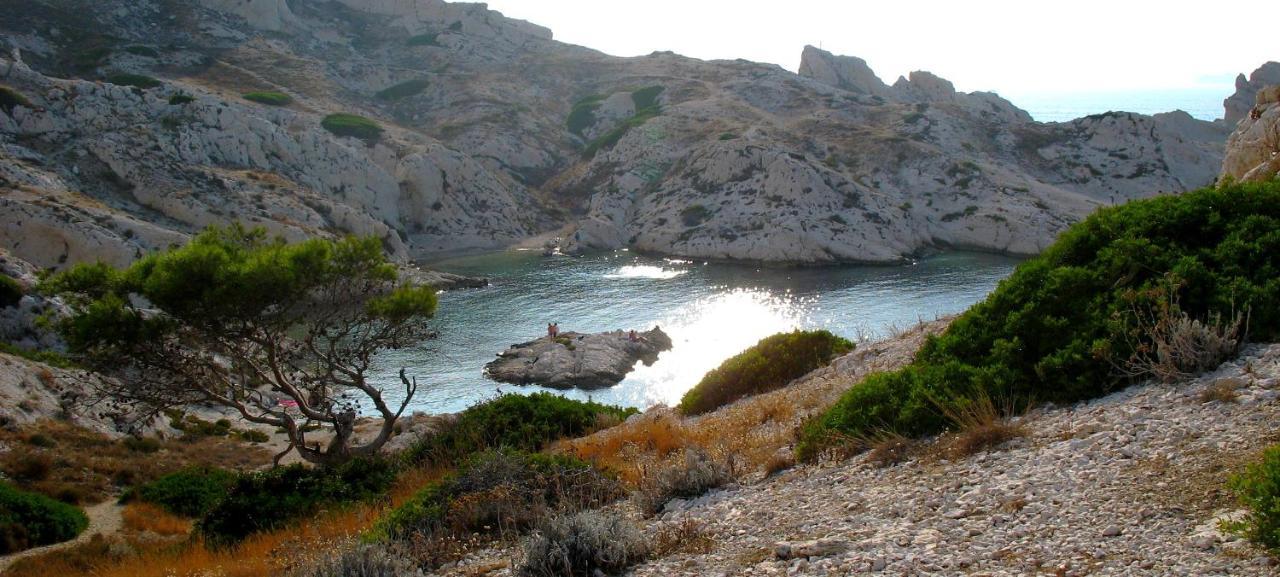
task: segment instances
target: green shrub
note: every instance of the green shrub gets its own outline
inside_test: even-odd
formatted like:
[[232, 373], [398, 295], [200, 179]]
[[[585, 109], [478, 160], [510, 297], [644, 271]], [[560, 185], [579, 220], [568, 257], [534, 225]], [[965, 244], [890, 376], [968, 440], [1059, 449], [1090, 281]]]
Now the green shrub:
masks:
[[76, 367], [75, 363], [62, 353], [51, 350], [32, 350], [19, 347], [11, 343], [0, 342], [0, 353], [8, 354], [20, 357], [28, 360], [45, 364], [53, 367], [66, 369]]
[[664, 86], [651, 86], [633, 92], [631, 96], [637, 113], [644, 111], [651, 111], [656, 112], [659, 105], [657, 100], [659, 96], [664, 90]]
[[26, 108], [33, 108], [31, 102], [22, 94], [14, 89], [0, 84], [0, 109], [8, 114], [12, 114], [13, 110], [18, 106]]
[[157, 58], [160, 56], [160, 52], [156, 49], [152, 47], [141, 45], [132, 45], [125, 48], [128, 53], [149, 58]]
[[685, 394], [679, 407], [682, 413], [690, 415], [708, 412], [744, 397], [778, 389], [813, 370], [826, 365], [836, 357], [853, 350], [854, 344], [825, 330], [780, 333], [763, 339], [755, 345], [723, 362], [720, 366], [707, 373], [697, 385]]
[[189, 95], [185, 94], [175, 94], [170, 97], [168, 101], [170, 105], [182, 105], [190, 103], [195, 101], [195, 98]]
[[147, 76], [139, 74], [127, 73], [117, 73], [107, 77], [107, 82], [118, 85], [134, 87], [142, 89], [149, 89], [158, 87], [163, 84], [160, 80]]
[[74, 538], [88, 526], [88, 519], [80, 509], [41, 495], [20, 490], [7, 483], [0, 482], [0, 554], [7, 554], [28, 548], [62, 542]]
[[1241, 504], [1248, 510], [1247, 516], [1239, 521], [1223, 523], [1223, 528], [1247, 538], [1275, 553], [1280, 553], [1280, 445], [1267, 448], [1259, 462], [1248, 465], [1245, 471], [1231, 478], [1229, 485]]
[[429, 81], [424, 78], [418, 78], [399, 83], [376, 93], [378, 99], [389, 101], [395, 101], [419, 94], [429, 86]]
[[292, 97], [284, 93], [272, 91], [257, 91], [243, 94], [242, 98], [249, 101], [271, 106], [287, 106], [293, 102]]
[[570, 113], [566, 120], [566, 126], [570, 132], [580, 137], [582, 136], [584, 131], [595, 123], [596, 119], [594, 113], [606, 96], [600, 95], [593, 95], [580, 100], [574, 104]]
[[383, 131], [382, 127], [377, 123], [371, 120], [357, 115], [341, 113], [326, 116], [322, 122], [322, 127], [334, 134], [340, 136], [354, 137], [370, 143], [375, 142], [379, 139]]
[[407, 46], [430, 46], [437, 47], [441, 46], [438, 41], [439, 33], [425, 33], [410, 37], [407, 41]]
[[26, 292], [16, 279], [0, 273], [0, 309], [17, 306]]
[[418, 443], [407, 452], [409, 459], [416, 461], [429, 461], [440, 466], [455, 463], [470, 455], [489, 449], [502, 448], [536, 452], [555, 440], [582, 436], [603, 422], [619, 421], [638, 413], [637, 409], [574, 400], [546, 392], [539, 392], [528, 395], [510, 393], [471, 407], [462, 412], [451, 427]]
[[191, 518], [201, 518], [215, 508], [226, 496], [237, 478], [236, 473], [211, 467], [193, 467], [163, 476], [138, 488], [129, 497], [155, 504], [174, 514]]
[[1025, 262], [987, 298], [956, 319], [945, 333], [927, 340], [912, 365], [898, 372], [875, 376], [849, 390], [834, 407], [806, 426], [799, 448], [800, 456], [812, 459], [832, 436], [864, 436], [882, 429], [913, 435], [937, 433], [948, 424], [926, 402], [929, 397], [962, 404], [979, 389], [990, 397], [1068, 403], [1099, 396], [1130, 381], [1118, 367], [1152, 346], [1138, 319], [1174, 302], [1173, 318], [1184, 313], [1195, 319], [1230, 318], [1232, 311], [1249, 311], [1250, 336], [1266, 342], [1280, 337], [1280, 259], [1280, 183], [1252, 183], [1166, 196], [1105, 208], [1069, 229], [1044, 254]]
[[618, 126], [589, 143], [584, 150], [583, 155], [587, 158], [593, 157], [599, 150], [613, 146], [632, 129], [640, 126], [661, 113], [660, 107], [655, 106], [638, 111], [635, 115], [619, 124]]
[[309, 468], [297, 464], [265, 471], [243, 474], [237, 477], [225, 496], [201, 520], [198, 527], [204, 537], [214, 543], [222, 544], [236, 542], [255, 532], [280, 528], [306, 515], [314, 514], [319, 506], [348, 503], [377, 498], [394, 482], [395, 468], [384, 460], [358, 459], [337, 467], [326, 469]]
[[683, 209], [680, 214], [681, 219], [684, 225], [688, 227], [694, 227], [699, 225], [706, 221], [711, 215], [711, 211], [701, 204], [694, 204]]
[[614, 479], [595, 470], [588, 464], [573, 457], [504, 450], [482, 452], [465, 460], [456, 473], [429, 485], [379, 521], [365, 538], [370, 541], [408, 538], [414, 535], [431, 536], [449, 532], [460, 535], [482, 532], [498, 535], [519, 533], [554, 511], [594, 508], [617, 499], [622, 495], [621, 485]]

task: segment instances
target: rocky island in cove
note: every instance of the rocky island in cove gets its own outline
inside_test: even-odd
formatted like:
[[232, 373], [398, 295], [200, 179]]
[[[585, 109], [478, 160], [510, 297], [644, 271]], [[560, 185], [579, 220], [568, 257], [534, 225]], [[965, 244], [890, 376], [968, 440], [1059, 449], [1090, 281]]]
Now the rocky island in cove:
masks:
[[486, 375], [496, 381], [521, 385], [534, 384], [552, 388], [567, 388], [598, 389], [616, 385], [630, 373], [638, 362], [652, 364], [661, 352], [672, 349], [672, 340], [661, 328], [655, 327], [648, 331], [615, 331], [591, 334], [568, 332], [513, 345], [484, 367]]

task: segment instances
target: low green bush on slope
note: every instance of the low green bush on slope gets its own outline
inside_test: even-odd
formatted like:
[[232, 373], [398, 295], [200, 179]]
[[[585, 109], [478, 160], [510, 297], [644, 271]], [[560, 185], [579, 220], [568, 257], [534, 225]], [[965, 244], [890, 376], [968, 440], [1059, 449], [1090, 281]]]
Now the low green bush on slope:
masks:
[[824, 330], [781, 333], [765, 338], [750, 348], [727, 360], [709, 373], [692, 389], [685, 394], [679, 407], [682, 413], [690, 415], [708, 412], [744, 397], [778, 389], [813, 370], [824, 366], [836, 357], [854, 349], [853, 343]]
[[937, 405], [962, 406], [981, 396], [1062, 403], [1097, 397], [1129, 381], [1117, 367], [1154, 346], [1135, 321], [1163, 308], [1196, 320], [1247, 310], [1249, 338], [1266, 341], [1280, 336], [1280, 183], [1238, 184], [1140, 201], [1101, 210], [1071, 228], [1043, 254], [1024, 263], [985, 300], [957, 318], [944, 334], [928, 339], [912, 364], [899, 371], [874, 375], [848, 391], [831, 409], [805, 426], [798, 452], [802, 458], [814, 458], [832, 438], [869, 436], [886, 430], [914, 436], [938, 433], [949, 425]]

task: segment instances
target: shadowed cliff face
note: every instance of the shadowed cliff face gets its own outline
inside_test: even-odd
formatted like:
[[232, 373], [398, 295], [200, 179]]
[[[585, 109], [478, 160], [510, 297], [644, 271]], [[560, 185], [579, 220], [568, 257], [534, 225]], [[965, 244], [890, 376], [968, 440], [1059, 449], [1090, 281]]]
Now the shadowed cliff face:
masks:
[[[1227, 128], [1176, 113], [1151, 117], [1117, 112], [1058, 124], [1041, 124], [993, 93], [958, 94], [947, 80], [920, 71], [887, 86], [860, 60], [805, 48], [800, 76], [773, 66], [741, 61], [702, 61], [665, 53], [622, 59], [554, 41], [549, 30], [470, 4], [425, 0], [127, 1], [40, 0], [0, 14], [6, 55], [0, 63], [0, 81], [27, 101], [0, 111], [1, 246], [43, 267], [97, 258], [120, 262], [178, 241], [204, 225], [234, 219], [288, 236], [375, 234], [398, 259], [422, 258], [457, 250], [494, 248], [567, 226], [566, 249], [623, 247], [673, 255], [780, 262], [895, 261], [935, 245], [1021, 253], [1038, 252], [1062, 229], [1100, 205], [1206, 185], [1218, 174]], [[331, 113], [354, 113], [376, 121], [384, 130], [377, 139], [337, 136], [321, 126]], [[292, 103], [272, 107], [241, 97], [256, 90], [285, 93]], [[145, 87], [121, 72], [155, 77], [160, 84]]]

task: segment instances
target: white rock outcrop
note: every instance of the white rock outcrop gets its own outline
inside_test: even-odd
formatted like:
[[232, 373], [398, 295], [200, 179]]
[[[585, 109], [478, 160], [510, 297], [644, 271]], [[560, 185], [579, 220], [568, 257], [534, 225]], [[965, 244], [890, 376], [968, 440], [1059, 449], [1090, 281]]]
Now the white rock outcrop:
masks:
[[1275, 179], [1280, 172], [1280, 84], [1262, 88], [1255, 93], [1255, 104], [1236, 126], [1236, 130], [1227, 141], [1221, 177], [1238, 181], [1261, 181]]

